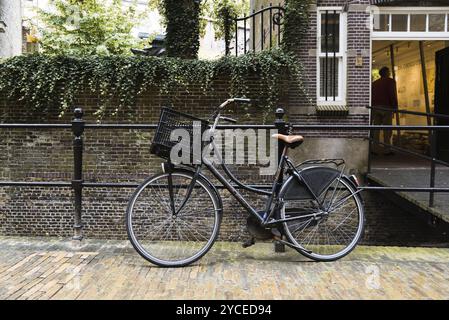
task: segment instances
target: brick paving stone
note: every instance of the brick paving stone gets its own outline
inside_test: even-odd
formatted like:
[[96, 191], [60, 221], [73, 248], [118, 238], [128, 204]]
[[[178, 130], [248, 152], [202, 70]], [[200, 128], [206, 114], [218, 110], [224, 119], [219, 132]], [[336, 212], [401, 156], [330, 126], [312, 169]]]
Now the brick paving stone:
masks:
[[449, 299], [449, 249], [425, 248], [361, 247], [345, 259], [332, 263], [314, 263], [300, 256], [293, 249], [281, 254], [273, 253], [273, 244], [263, 243], [245, 250], [237, 243], [218, 243], [205, 258], [190, 267], [179, 269], [162, 269], [149, 264], [138, 255], [126, 241], [85, 240], [81, 246], [75, 246], [69, 241], [61, 239], [17, 238], [0, 237], [0, 299], [172, 299], [337, 299]]

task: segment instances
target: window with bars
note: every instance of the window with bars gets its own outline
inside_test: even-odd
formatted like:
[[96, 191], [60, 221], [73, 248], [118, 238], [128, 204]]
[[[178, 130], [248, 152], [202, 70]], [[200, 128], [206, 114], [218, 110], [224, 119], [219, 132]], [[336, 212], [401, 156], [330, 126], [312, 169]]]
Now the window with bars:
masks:
[[345, 104], [345, 74], [344, 70], [346, 62], [346, 25], [344, 13], [340, 10], [326, 10], [320, 9], [318, 12], [318, 35], [319, 39], [318, 52], [318, 104]]

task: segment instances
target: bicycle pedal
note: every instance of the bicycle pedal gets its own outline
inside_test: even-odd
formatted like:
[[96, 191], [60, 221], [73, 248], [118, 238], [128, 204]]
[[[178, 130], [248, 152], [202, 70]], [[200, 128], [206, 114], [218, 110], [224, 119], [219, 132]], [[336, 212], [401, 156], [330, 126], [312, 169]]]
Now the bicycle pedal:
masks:
[[271, 229], [271, 232], [274, 237], [274, 239], [282, 239], [282, 235], [280, 231], [277, 229]]
[[242, 247], [246, 249], [247, 248], [251, 247], [252, 246], [256, 244], [254, 243], [256, 243], [254, 238], [252, 238], [246, 241], [242, 244]]

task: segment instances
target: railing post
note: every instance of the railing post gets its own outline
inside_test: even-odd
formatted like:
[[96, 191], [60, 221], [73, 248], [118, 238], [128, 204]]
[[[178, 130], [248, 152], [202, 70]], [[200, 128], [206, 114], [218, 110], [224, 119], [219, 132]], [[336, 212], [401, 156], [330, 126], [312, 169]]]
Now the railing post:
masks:
[[253, 33], [252, 31], [253, 36], [252, 40], [253, 46], [253, 51], [255, 54], [256, 50], [256, 20], [255, 15], [256, 11], [254, 10], [253, 9], [252, 25]]
[[[285, 120], [284, 118], [285, 114], [285, 110], [282, 108], [278, 108], [276, 111], [276, 119], [274, 123], [275, 126], [278, 131], [279, 134], [284, 134], [284, 135], [288, 134], [288, 125]], [[278, 141], [278, 164], [281, 161], [285, 145], [282, 141]], [[275, 243], [275, 252], [278, 253], [284, 253], [286, 250], [285, 245], [277, 241]]]
[[[372, 171], [372, 154], [374, 151], [374, 136], [373, 131], [371, 128], [369, 131], [369, 136], [368, 155], [368, 163], [367, 172], [369, 175]], [[369, 119], [369, 124], [371, 127], [374, 123], [373, 118], [374, 120], [374, 114], [375, 110], [371, 108], [370, 110]]]
[[[276, 111], [276, 119], [274, 124], [279, 134], [287, 135], [288, 133], [288, 125], [284, 119], [285, 115], [285, 110], [282, 108], [278, 108]], [[279, 141], [278, 148], [278, 163], [280, 162], [283, 154], [283, 152], [285, 145], [282, 141]]]
[[396, 117], [396, 123], [399, 128], [397, 131], [398, 137], [397, 141], [399, 146], [402, 146], [401, 139], [401, 132], [400, 128], [401, 124], [400, 115], [399, 111], [396, 111], [395, 115]]
[[[432, 160], [431, 161], [431, 169], [430, 184], [430, 188], [435, 188], [436, 170], [436, 163], [435, 161], [437, 156], [437, 152], [436, 135], [434, 130], [432, 130], [431, 132], [430, 130], [431, 155]], [[434, 207], [435, 201], [435, 193], [430, 191], [429, 207]]]
[[261, 21], [260, 19], [261, 27], [261, 51], [265, 50], [264, 49], [264, 39], [265, 35], [264, 30], [264, 7], [262, 4], [261, 9]]
[[82, 202], [83, 178], [83, 171], [82, 173], [83, 165], [83, 136], [85, 125], [83, 118], [83, 111], [80, 107], [74, 110], [74, 119], [72, 122], [72, 131], [74, 135], [73, 147], [74, 157], [74, 171], [72, 183], [72, 188], [74, 192], [74, 205], [75, 209], [74, 224], [74, 233], [73, 240], [81, 241], [83, 239], [82, 228], [83, 230], [82, 219]]
[[[238, 25], [238, 21], [239, 20], [235, 19], [235, 47], [236, 57], [238, 57], [239, 50], [238, 35], [238, 30], [239, 32]], [[228, 46], [226, 50], [227, 50], [227, 54], [225, 55], [229, 55], [230, 51], [230, 45], [231, 41], [229, 38], [229, 44], [226, 46]], [[230, 17], [229, 19], [231, 19]]]

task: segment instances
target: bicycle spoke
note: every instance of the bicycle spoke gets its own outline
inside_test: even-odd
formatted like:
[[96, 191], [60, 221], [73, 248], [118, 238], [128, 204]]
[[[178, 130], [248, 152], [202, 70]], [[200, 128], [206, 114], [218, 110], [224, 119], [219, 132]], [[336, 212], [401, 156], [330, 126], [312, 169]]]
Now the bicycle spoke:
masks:
[[345, 255], [355, 246], [360, 235], [363, 222], [361, 215], [363, 208], [356, 200], [357, 196], [343, 179], [337, 179], [324, 191], [319, 200], [323, 206], [328, 208], [328, 212], [321, 212], [317, 203], [302, 201], [285, 201], [283, 217], [292, 217], [291, 212], [298, 213], [305, 215], [311, 215], [315, 213], [315, 219], [310, 219], [284, 223], [285, 229], [290, 240], [295, 244], [311, 252], [305, 254], [318, 260], [328, 259], [334, 259]]
[[[132, 206], [128, 213], [127, 224], [131, 240], [140, 254], [150, 261], [159, 264], [183, 264], [196, 259], [204, 254], [211, 246], [218, 232], [217, 223], [218, 217], [217, 202], [213, 191], [197, 181], [183, 209], [177, 215], [173, 215], [170, 202], [170, 195], [167, 188], [167, 174], [162, 174], [142, 187], [131, 202]], [[172, 172], [173, 190], [173, 200], [176, 210], [180, 209], [184, 201], [192, 181], [193, 174]]]
[[344, 224], [355, 211], [356, 209], [354, 208], [343, 220], [335, 229], [339, 228], [340, 226]]
[[[197, 234], [199, 236], [203, 238], [203, 240], [208, 240], [208, 237], [199, 233], [197, 229], [193, 228], [190, 228], [190, 230]], [[179, 220], [182, 224], [187, 225], [189, 227], [187, 223], [185, 221]], [[195, 237], [196, 241], [200, 241], [201, 240]]]
[[[306, 224], [310, 223], [311, 219], [308, 220], [302, 223], [292, 224], [291, 224], [288, 226], [292, 229], [294, 229], [290, 232], [294, 233], [302, 227], [305, 226], [307, 227]], [[299, 225], [299, 227], [295, 228], [295, 226], [296, 226]]]

